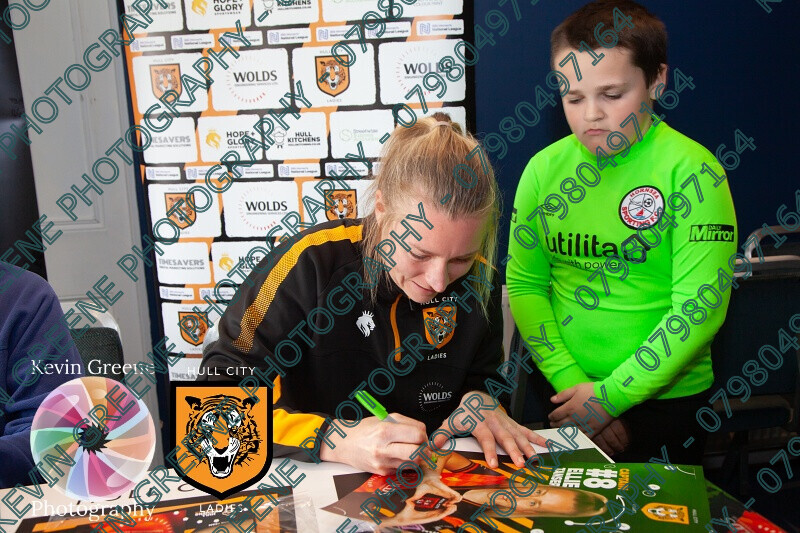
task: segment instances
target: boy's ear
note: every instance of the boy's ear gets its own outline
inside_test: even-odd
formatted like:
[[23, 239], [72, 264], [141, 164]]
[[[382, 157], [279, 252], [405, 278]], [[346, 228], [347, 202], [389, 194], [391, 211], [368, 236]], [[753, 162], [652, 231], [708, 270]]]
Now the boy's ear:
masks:
[[661, 91], [662, 95], [664, 91], [668, 89], [667, 84], [667, 80], [668, 68], [667, 64], [662, 63], [659, 67], [659, 71], [657, 77], [651, 85], [648, 90], [649, 95], [652, 100], [657, 100], [655, 93], [660, 84], [664, 84], [665, 88]]

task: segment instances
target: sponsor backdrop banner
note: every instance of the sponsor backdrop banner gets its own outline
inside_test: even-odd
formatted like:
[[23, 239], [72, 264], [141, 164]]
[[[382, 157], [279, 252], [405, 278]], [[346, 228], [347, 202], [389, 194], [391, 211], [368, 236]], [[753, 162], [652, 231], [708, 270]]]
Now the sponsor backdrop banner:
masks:
[[[442, 109], [464, 127], [474, 128], [474, 75], [454, 51], [460, 40], [472, 40], [472, 5], [464, 0], [404, 0], [390, 6], [390, 0], [296, 0], [285, 6], [275, 0], [153, 0], [149, 25], [133, 29], [135, 41], [125, 49], [131, 110], [134, 122], [150, 135], [138, 134], [138, 171], [144, 190], [143, 217], [162, 253], [151, 252], [154, 286], [152, 306], [159, 321], [159, 336], [168, 335], [172, 354], [183, 356], [170, 370], [170, 380], [195, 380], [205, 337], [241, 280], [286, 231], [285, 217], [296, 211], [298, 222], [312, 225], [339, 218], [355, 218], [365, 215], [371, 205], [366, 193], [370, 179], [365, 159], [375, 162], [382, 145], [398, 120], [409, 123], [408, 110], [392, 111], [403, 102], [420, 117]], [[166, 243], [176, 234], [166, 223], [154, 232], [154, 225], [194, 188], [195, 209], [185, 205], [168, 216], [180, 232], [176, 243]], [[447, 55], [466, 70], [466, 75], [453, 82], [438, 64]], [[174, 115], [170, 121], [160, 97], [174, 90], [184, 105], [173, 105]], [[268, 117], [276, 126], [268, 138], [253, 126]], [[132, 0], [121, 0], [120, 9], [141, 20]], [[440, 74], [447, 87], [437, 86], [428, 73]], [[224, 192], [214, 192], [207, 181], [222, 189], [229, 180], [233, 181]], [[249, 166], [235, 167], [231, 151]], [[389, 7], [396, 16], [399, 5], [403, 15], [386, 20]], [[427, 112], [422, 109], [417, 85], [424, 94]], [[302, 84], [302, 93], [311, 107], [301, 101], [296, 84]], [[296, 116], [284, 108], [293, 103], [300, 112]], [[245, 135], [256, 140], [248, 152]], [[338, 183], [321, 181], [338, 175]], [[229, 273], [243, 260], [238, 274]], [[275, 118], [283, 112], [284, 126]]]

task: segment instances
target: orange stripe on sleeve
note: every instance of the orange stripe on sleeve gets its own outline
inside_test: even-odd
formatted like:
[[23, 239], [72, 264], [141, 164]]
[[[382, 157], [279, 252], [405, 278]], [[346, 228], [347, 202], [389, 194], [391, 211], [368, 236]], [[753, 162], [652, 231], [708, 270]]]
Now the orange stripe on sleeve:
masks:
[[[273, 443], [286, 446], [300, 447], [304, 439], [313, 435], [313, 431], [321, 426], [325, 419], [317, 415], [302, 413], [291, 413], [282, 408], [277, 408], [272, 411], [273, 421]], [[276, 405], [281, 396], [281, 384], [280, 375], [274, 380], [273, 395], [273, 405]]]
[[242, 316], [239, 337], [233, 342], [234, 346], [245, 353], [249, 352], [252, 348], [256, 330], [262, 321], [274, 299], [276, 292], [297, 262], [303, 251], [310, 247], [341, 240], [360, 241], [362, 237], [362, 225], [356, 226], [341, 226], [325, 230], [321, 230], [307, 235], [293, 245], [282, 255], [261, 286], [255, 299]]

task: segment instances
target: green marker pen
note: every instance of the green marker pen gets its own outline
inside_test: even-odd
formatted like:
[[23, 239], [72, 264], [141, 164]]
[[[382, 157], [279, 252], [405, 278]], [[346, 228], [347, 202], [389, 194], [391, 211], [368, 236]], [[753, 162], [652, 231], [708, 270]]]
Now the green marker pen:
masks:
[[377, 417], [382, 421], [393, 423], [399, 423], [390, 416], [384, 406], [383, 406], [367, 392], [362, 390], [355, 393], [355, 399], [359, 401], [360, 404], [372, 414]]
[[[390, 416], [384, 406], [383, 406], [366, 391], [356, 391], [355, 399], [366, 409], [372, 414], [377, 417], [382, 421], [393, 423], [399, 423]], [[437, 463], [439, 458], [438, 454], [434, 453], [430, 454], [430, 458], [435, 465]]]

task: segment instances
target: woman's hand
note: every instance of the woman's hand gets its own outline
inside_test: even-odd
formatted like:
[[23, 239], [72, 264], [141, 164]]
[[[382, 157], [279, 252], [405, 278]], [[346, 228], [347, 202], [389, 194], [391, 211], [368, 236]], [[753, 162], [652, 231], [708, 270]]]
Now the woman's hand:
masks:
[[597, 403], [592, 404], [593, 409], [601, 414], [602, 422], [595, 416], [589, 417], [590, 413], [584, 405], [590, 397], [594, 397], [594, 382], [585, 382], [566, 389], [552, 397], [551, 401], [556, 404], [561, 403], [562, 405], [552, 411], [548, 417], [551, 425], [559, 427], [571, 421], [574, 417], [584, 421], [594, 432], [588, 435], [592, 438], [614, 420], [601, 404]]
[[[518, 468], [525, 465], [525, 457], [530, 457], [535, 454], [531, 442], [541, 446], [545, 446], [546, 440], [533, 431], [518, 424], [506, 414], [495, 399], [485, 393], [476, 391], [465, 394], [455, 412], [461, 410], [462, 416], [454, 416], [443, 423], [441, 429], [445, 430], [447, 435], [438, 432], [433, 443], [440, 449], [450, 447], [445, 444], [454, 429], [458, 435], [470, 432], [475, 437], [484, 453], [488, 465], [492, 468], [498, 467], [496, 444], [500, 445]], [[477, 404], [475, 395], [480, 396], [483, 405], [495, 407], [492, 409], [472, 410]]]
[[423, 423], [397, 413], [391, 413], [391, 417], [399, 423], [382, 421], [374, 416], [362, 419], [354, 428], [346, 428], [343, 424], [339, 424], [347, 433], [346, 437], [336, 441], [335, 448], [331, 448], [323, 440], [320, 452], [320, 458], [325, 461], [333, 461], [347, 464], [361, 470], [383, 475], [393, 474], [401, 463], [410, 460], [419, 464], [423, 459], [418, 455], [414, 460], [410, 458], [422, 443], [427, 442], [426, 428]]

